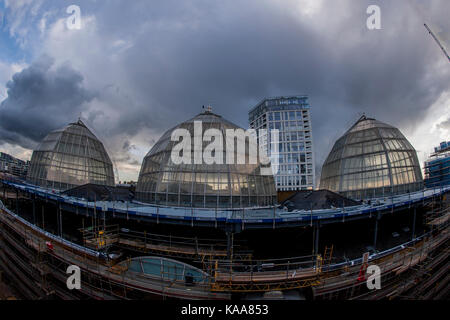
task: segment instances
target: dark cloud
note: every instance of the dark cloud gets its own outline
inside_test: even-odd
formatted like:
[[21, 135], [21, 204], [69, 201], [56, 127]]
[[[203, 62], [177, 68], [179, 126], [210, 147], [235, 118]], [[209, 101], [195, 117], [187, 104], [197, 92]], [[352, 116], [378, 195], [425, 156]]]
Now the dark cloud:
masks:
[[[449, 90], [450, 74], [439, 49], [423, 27], [423, 20], [410, 5], [408, 1], [389, 2], [381, 1], [326, 1], [313, 20], [294, 13], [295, 2], [289, 2], [284, 6], [279, 3], [262, 1], [246, 1], [239, 4], [221, 1], [180, 5], [173, 12], [169, 4], [146, 5], [141, 1], [137, 6], [141, 11], [149, 14], [147, 29], [134, 39], [135, 46], [125, 52], [120, 59], [131, 75], [130, 82], [138, 94], [135, 99], [142, 105], [141, 113], [127, 113], [120, 123], [122, 128], [150, 127], [161, 131], [199, 112], [202, 104], [211, 103], [216, 112], [243, 126], [247, 126], [247, 111], [264, 97], [294, 94], [308, 94], [312, 105], [313, 123], [317, 166], [321, 164], [336, 138], [355, 122], [362, 112], [397, 126], [418, 123], [444, 90]], [[450, 29], [450, 24], [445, 13], [449, 8], [448, 1], [432, 1], [428, 11], [435, 22]], [[366, 27], [366, 8], [371, 4], [380, 4], [382, 15], [382, 29], [370, 31]], [[112, 14], [99, 21], [104, 27], [111, 26]], [[126, 16], [136, 14], [135, 10], [121, 7], [120, 13]], [[124, 30], [138, 27], [132, 22]]]
[[[431, 20], [443, 30], [450, 30], [450, 3], [446, 0], [432, 0], [427, 7], [410, 5], [421, 1], [333, 1], [323, 1], [323, 6], [311, 16], [301, 14], [305, 1], [288, 1], [283, 2], [263, 0], [233, 1], [138, 1], [128, 2], [111, 0], [107, 2], [78, 1], [85, 16], [94, 15], [99, 36], [94, 42], [78, 45], [90, 59], [92, 52], [101, 52], [102, 69], [93, 63], [81, 71], [86, 78], [100, 84], [95, 99], [83, 86], [81, 74], [69, 68], [53, 71], [36, 65], [10, 84], [25, 95], [26, 104], [16, 95], [2, 104], [0, 125], [4, 132], [15, 136], [8, 139], [17, 141], [19, 136], [35, 141], [50, 127], [70, 121], [91, 100], [91, 106], [97, 103], [102, 107], [86, 109], [89, 119], [108, 141], [116, 136], [125, 137], [115, 147], [117, 158], [127, 162], [133, 161], [127, 153], [135, 142], [133, 138], [144, 132], [155, 133], [145, 139], [149, 149], [159, 135], [167, 129], [199, 113], [202, 105], [212, 104], [213, 111], [244, 127], [248, 126], [248, 110], [265, 97], [305, 93], [310, 97], [317, 167], [321, 165], [335, 140], [358, 119], [362, 112], [396, 126], [415, 126], [444, 91], [449, 90], [450, 70], [440, 50], [426, 31], [422, 23]], [[382, 30], [368, 30], [366, 26], [366, 9], [372, 3], [381, 7]], [[28, 77], [35, 80], [37, 94], [31, 94], [23, 85]], [[106, 48], [119, 39], [125, 43], [125, 49], [111, 52]], [[65, 86], [56, 86], [55, 78], [59, 75], [65, 79]], [[115, 78], [104, 76], [110, 70], [117, 70]], [[9, 111], [9, 121], [4, 120], [5, 109]], [[24, 109], [27, 113], [23, 118], [17, 119]], [[112, 113], [119, 115], [112, 120]]]
[[0, 140], [19, 145], [26, 148], [32, 148], [50, 131], [77, 119], [76, 118], [84, 109], [86, 103], [93, 99], [93, 93], [83, 87], [83, 77], [68, 65], [63, 65], [53, 69], [53, 60], [47, 56], [43, 56], [29, 67], [14, 75], [7, 84], [8, 96], [0, 105]]
[[130, 141], [126, 140], [123, 145], [122, 149], [125, 151], [129, 151], [137, 149], [135, 145], [130, 143]]

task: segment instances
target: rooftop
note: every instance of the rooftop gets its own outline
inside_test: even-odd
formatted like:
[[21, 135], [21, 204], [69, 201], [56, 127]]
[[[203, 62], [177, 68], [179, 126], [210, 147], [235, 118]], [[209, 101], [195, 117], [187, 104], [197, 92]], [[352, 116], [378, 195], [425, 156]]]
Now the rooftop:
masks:
[[96, 208], [97, 212], [108, 212], [108, 214], [125, 215], [131, 219], [157, 219], [161, 223], [165, 221], [169, 223], [192, 224], [215, 224], [219, 223], [226, 224], [234, 224], [248, 228], [271, 228], [276, 225], [286, 227], [294, 227], [300, 225], [308, 225], [314, 221], [319, 220], [323, 223], [329, 223], [356, 218], [372, 217], [376, 212], [389, 211], [417, 203], [449, 191], [450, 185], [418, 191], [400, 195], [373, 199], [370, 204], [366, 203], [342, 208], [303, 210], [294, 210], [289, 212], [281, 208], [267, 207], [261, 207], [241, 209], [223, 209], [175, 207], [147, 204], [136, 201], [127, 202], [113, 201], [89, 201], [85, 199], [73, 197], [37, 186], [1, 180], [1, 182], [19, 189], [44, 198], [61, 202], [71, 205], [83, 207]]

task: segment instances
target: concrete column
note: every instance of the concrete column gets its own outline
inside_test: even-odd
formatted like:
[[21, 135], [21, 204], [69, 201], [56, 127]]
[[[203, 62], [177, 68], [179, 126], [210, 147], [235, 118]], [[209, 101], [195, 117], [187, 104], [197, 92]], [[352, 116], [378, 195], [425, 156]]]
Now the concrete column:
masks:
[[233, 248], [233, 240], [234, 236], [233, 232], [228, 231], [226, 232], [227, 238], [227, 258], [231, 260]]
[[19, 215], [19, 211], [18, 196], [18, 190], [16, 190], [16, 200], [15, 198], [16, 206], [16, 214]]
[[315, 226], [315, 234], [314, 255], [316, 255], [316, 257], [319, 251], [319, 234], [320, 226], [319, 221]]
[[60, 221], [60, 225], [61, 237], [63, 237], [63, 225], [62, 214], [61, 205], [59, 205], [59, 209]]
[[57, 203], [56, 214], [56, 223], [57, 221], [56, 225], [57, 229], [56, 232], [59, 237], [60, 234], [60, 224], [59, 217], [60, 219], [59, 210], [59, 206]]
[[412, 239], [416, 238], [415, 237], [415, 233], [416, 221], [416, 207], [414, 207], [413, 221], [412, 228]]
[[106, 212], [102, 210], [103, 214], [103, 230], [106, 231]]
[[35, 200], [35, 196], [33, 195], [32, 207], [33, 217], [33, 223], [36, 224], [36, 211]]
[[42, 229], [45, 230], [45, 222], [44, 214], [45, 208], [44, 210], [44, 206], [42, 203]]
[[375, 223], [374, 238], [373, 247], [375, 251], [376, 249], [377, 242], [378, 226], [378, 222], [380, 218], [380, 217], [378, 213], [375, 219]]
[[57, 213], [58, 229], [58, 233], [61, 238], [63, 235], [63, 228], [62, 219], [61, 206], [58, 202], [57, 207]]

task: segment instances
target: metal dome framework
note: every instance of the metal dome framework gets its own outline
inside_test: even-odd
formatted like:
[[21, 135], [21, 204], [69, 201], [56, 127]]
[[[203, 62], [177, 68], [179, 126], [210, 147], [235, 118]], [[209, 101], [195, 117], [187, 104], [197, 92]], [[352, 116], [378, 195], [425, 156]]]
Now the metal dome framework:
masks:
[[63, 191], [77, 186], [89, 183], [110, 186], [114, 186], [114, 175], [112, 163], [102, 143], [98, 139], [86, 126], [80, 119], [75, 123], [71, 123], [64, 128], [53, 131], [46, 136], [36, 150], [33, 151], [27, 180], [34, 184], [44, 187], [61, 190]]
[[[174, 164], [171, 158], [172, 148], [179, 142], [171, 141], [172, 132], [176, 129], [187, 129], [193, 138], [194, 134], [194, 121], [202, 121], [202, 134], [209, 129], [218, 129], [223, 134], [223, 146], [226, 146], [225, 135], [225, 129], [241, 129], [238, 126], [209, 111], [206, 111], [187, 121], [167, 131], [153, 147], [146, 156], [143, 161], [136, 190], [136, 198], [141, 201], [155, 204], [187, 207], [210, 208], [240, 208], [275, 205], [276, 201], [276, 193], [274, 180], [272, 175], [261, 175], [261, 166], [259, 162], [252, 164], [229, 164], [224, 160], [222, 164]], [[210, 142], [202, 141], [202, 152]], [[239, 150], [235, 146], [234, 151], [235, 159]], [[192, 139], [192, 156], [194, 153], [194, 139]], [[246, 148], [246, 160], [248, 157], [248, 148]]]
[[362, 199], [395, 194], [405, 193], [420, 190], [423, 186], [423, 179], [416, 151], [404, 136], [397, 128], [373, 119], [362, 116], [342, 137], [337, 140], [323, 165], [320, 183], [320, 188], [331, 190], [356, 199]]

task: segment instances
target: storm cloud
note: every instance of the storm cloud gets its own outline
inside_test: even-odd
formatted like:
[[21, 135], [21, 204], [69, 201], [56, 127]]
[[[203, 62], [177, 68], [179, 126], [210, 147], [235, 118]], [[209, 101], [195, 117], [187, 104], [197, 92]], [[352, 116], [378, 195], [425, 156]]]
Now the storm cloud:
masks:
[[[80, 112], [105, 142], [114, 158], [136, 176], [143, 156], [165, 130], [201, 112], [201, 105], [211, 104], [215, 112], [244, 127], [248, 127], [247, 112], [264, 97], [306, 93], [310, 98], [316, 163], [319, 170], [334, 141], [364, 113], [404, 129], [414, 128], [442, 95], [450, 90], [450, 68], [442, 53], [422, 25], [426, 21], [440, 26], [441, 31], [450, 30], [448, 15], [450, 4], [447, 0], [433, 0], [425, 7], [418, 1], [339, 1], [299, 0], [271, 1], [267, 0], [229, 1], [126, 1], [112, 0], [107, 2], [78, 1], [84, 23], [81, 30], [68, 30], [65, 26], [65, 9], [71, 2], [61, 1], [57, 8], [44, 1], [40, 9], [45, 12], [46, 26], [38, 35], [30, 33], [28, 37], [43, 37], [42, 43], [31, 48], [38, 56], [45, 54], [55, 59], [53, 63], [36, 63], [15, 76], [8, 86], [11, 95], [0, 106], [0, 139], [29, 147], [51, 128], [72, 121]], [[381, 7], [381, 30], [368, 30], [366, 26], [366, 9], [372, 3]], [[36, 25], [45, 16], [36, 14]], [[34, 89], [28, 88], [28, 83], [35, 83]]]
[[14, 75], [10, 81], [6, 84], [8, 96], [0, 105], [0, 134], [3, 141], [14, 144], [18, 144], [25, 148], [32, 148], [50, 131], [67, 124], [69, 118], [73, 120], [85, 108], [85, 103], [91, 101], [94, 96], [90, 91], [84, 88], [82, 83], [83, 79], [82, 75], [66, 64], [53, 69], [53, 59], [47, 56], [43, 56], [29, 67]]

